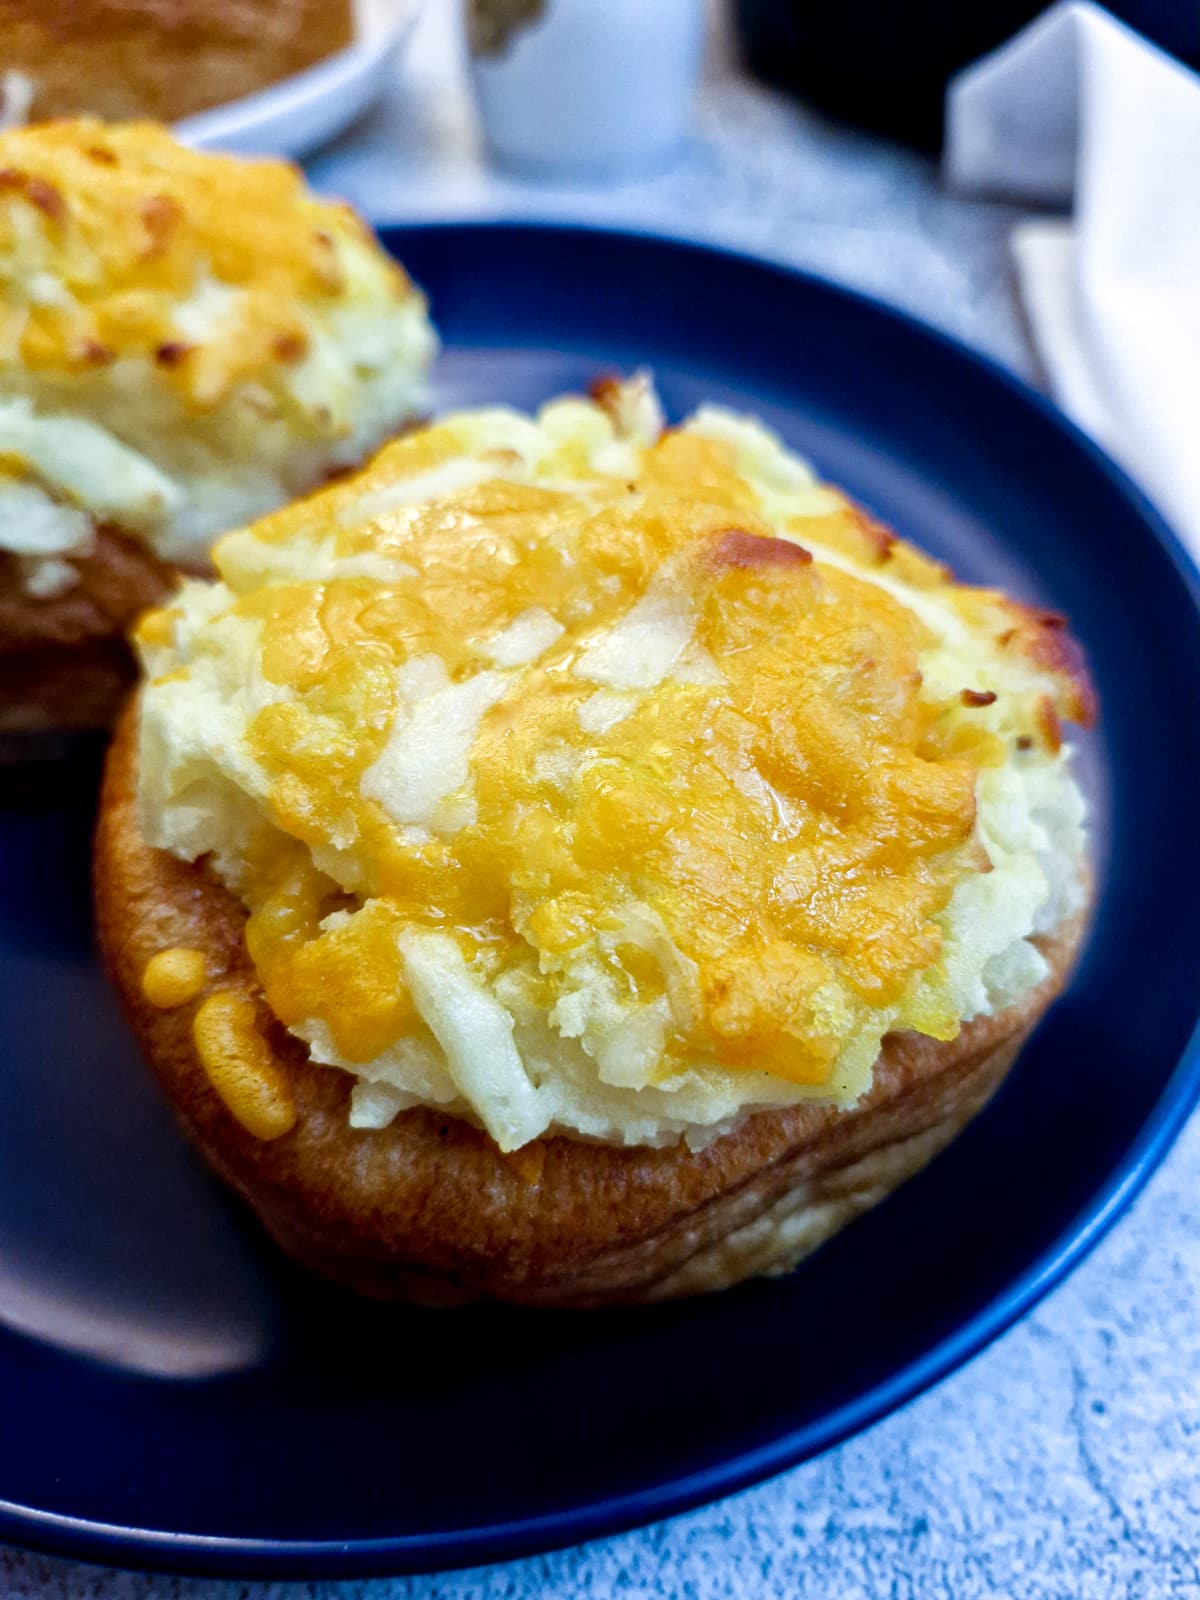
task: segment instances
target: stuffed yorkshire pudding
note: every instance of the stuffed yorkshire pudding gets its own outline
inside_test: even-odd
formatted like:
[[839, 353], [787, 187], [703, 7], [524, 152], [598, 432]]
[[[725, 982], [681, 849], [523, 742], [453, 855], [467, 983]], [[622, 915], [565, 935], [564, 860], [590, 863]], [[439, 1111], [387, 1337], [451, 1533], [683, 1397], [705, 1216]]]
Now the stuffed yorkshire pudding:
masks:
[[424, 406], [423, 382], [435, 345], [423, 298], [348, 206], [314, 197], [294, 167], [189, 151], [154, 124], [109, 125], [84, 119], [0, 132], [0, 736], [62, 731], [107, 726], [134, 673], [123, 634], [141, 609], [167, 592], [177, 568], [204, 569], [212, 539], [360, 462]]
[[548, 405], [533, 420], [501, 408], [461, 413], [387, 447], [365, 471], [219, 542], [217, 583], [188, 582], [136, 632], [147, 677], [110, 753], [95, 867], [102, 945], [139, 1040], [186, 1126], [208, 1159], [296, 1259], [363, 1292], [436, 1301], [484, 1295], [530, 1304], [587, 1305], [695, 1292], [789, 1265], [927, 1161], [984, 1102], [1069, 973], [1088, 899], [1083, 810], [1061, 726], [1093, 715], [1086, 671], [1061, 619], [967, 586], [869, 520], [755, 423], [709, 407], [666, 431], [649, 385], [639, 380]]

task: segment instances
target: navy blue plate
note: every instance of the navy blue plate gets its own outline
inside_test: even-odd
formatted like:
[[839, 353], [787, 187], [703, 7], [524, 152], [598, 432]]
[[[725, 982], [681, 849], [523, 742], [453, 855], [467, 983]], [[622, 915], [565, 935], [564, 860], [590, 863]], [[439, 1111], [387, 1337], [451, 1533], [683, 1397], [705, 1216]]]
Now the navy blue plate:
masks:
[[1103, 725], [1082, 751], [1097, 807], [1098, 919], [1077, 981], [1040, 1030], [993, 1108], [923, 1174], [788, 1278], [653, 1311], [568, 1315], [481, 1308], [446, 1314], [367, 1306], [302, 1278], [272, 1251], [191, 1158], [146, 1075], [93, 955], [86, 874], [92, 791], [81, 781], [71, 802], [0, 815], [0, 1536], [100, 1561], [212, 1572], [330, 1574], [444, 1567], [515, 1555], [661, 1517], [779, 1470], [865, 1426], [953, 1368], [1018, 1317], [1096, 1242], [1161, 1157], [1198, 1094], [1189, 1047], [1200, 1004], [1200, 833], [1193, 818], [1200, 763], [1200, 631], [1192, 573], [1164, 525], [1125, 479], [1049, 407], [995, 368], [910, 320], [826, 283], [726, 254], [643, 237], [534, 226], [470, 225], [395, 230], [388, 240], [428, 290], [446, 340], [437, 402], [538, 401], [610, 367], [653, 366], [673, 415], [708, 397], [755, 411], [896, 528], [946, 557], [969, 579], [994, 581], [1067, 610], [1090, 653], [1104, 705]]

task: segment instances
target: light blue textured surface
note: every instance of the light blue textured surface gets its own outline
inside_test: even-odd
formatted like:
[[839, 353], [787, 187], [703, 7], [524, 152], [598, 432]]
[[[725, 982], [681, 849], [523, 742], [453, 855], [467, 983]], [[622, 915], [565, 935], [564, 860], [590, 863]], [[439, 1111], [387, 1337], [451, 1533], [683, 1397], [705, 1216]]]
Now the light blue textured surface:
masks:
[[[1090, 1260], [1040, 1309], [961, 1373], [862, 1437], [762, 1487], [657, 1527], [533, 1560], [442, 1577], [343, 1584], [247, 1585], [115, 1574], [14, 1551], [0, 1551], [0, 1594], [9, 1600], [538, 1600], [648, 1596], [721, 1600], [774, 1595], [818, 1600], [1097, 1600], [1200, 1594], [1200, 1124], [1194, 1121], [1144, 1196]], [[317, 181], [346, 193], [378, 219], [477, 214], [581, 215], [703, 233], [826, 272], [903, 304], [1028, 374], [1032, 365], [1014, 302], [1004, 243], [1010, 212], [941, 195], [927, 166], [914, 158], [831, 130], [738, 79], [718, 41], [696, 146], [675, 173], [607, 196], [532, 188], [490, 177], [479, 160], [455, 50], [444, 33], [446, 6], [433, 6], [391, 100], [313, 170]]]

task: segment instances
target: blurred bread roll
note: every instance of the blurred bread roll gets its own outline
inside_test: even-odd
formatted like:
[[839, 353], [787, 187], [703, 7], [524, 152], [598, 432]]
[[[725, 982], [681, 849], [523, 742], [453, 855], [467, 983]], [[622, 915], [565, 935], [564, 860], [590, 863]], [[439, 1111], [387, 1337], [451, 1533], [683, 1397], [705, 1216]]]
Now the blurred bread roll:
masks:
[[347, 46], [353, 38], [352, 6], [345, 0], [74, 0], [68, 7], [59, 0], [0, 0], [0, 26], [4, 43], [6, 114], [11, 122], [88, 114], [114, 119], [145, 117], [171, 122], [252, 93], [304, 69]]
[[[425, 410], [425, 379], [436, 345], [424, 298], [349, 206], [311, 194], [297, 169], [279, 161], [249, 161], [187, 149], [159, 125], [79, 119], [32, 125], [0, 134], [0, 735], [105, 725], [132, 671], [122, 636], [139, 611], [166, 593], [178, 571], [204, 571], [212, 539], [357, 465]], [[96, 666], [94, 693], [61, 690], [77, 681], [84, 649], [126, 666], [115, 675]]]

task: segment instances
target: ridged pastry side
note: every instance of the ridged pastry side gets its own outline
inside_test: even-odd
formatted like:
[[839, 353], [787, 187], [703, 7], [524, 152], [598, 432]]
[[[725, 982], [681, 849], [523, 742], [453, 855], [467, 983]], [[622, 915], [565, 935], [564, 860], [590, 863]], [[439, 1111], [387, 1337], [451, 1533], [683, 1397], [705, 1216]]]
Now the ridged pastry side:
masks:
[[[1070, 972], [1083, 930], [1082, 914], [1039, 943], [1051, 968], [1045, 980], [1008, 1009], [967, 1024], [951, 1043], [907, 1033], [886, 1038], [870, 1092], [851, 1110], [811, 1103], [748, 1115], [735, 1130], [695, 1153], [685, 1147], [627, 1148], [547, 1137], [506, 1158], [484, 1133], [460, 1120], [419, 1108], [401, 1114], [384, 1130], [355, 1130], [348, 1125], [349, 1076], [311, 1063], [303, 1046], [269, 1015], [244, 944], [242, 905], [202, 870], [146, 845], [137, 818], [136, 724], [133, 710], [124, 716], [108, 761], [96, 845], [96, 893], [100, 942], [138, 1039], [187, 1131], [211, 1166], [246, 1200], [278, 1243], [301, 1265], [368, 1295], [442, 1304], [483, 1296], [528, 1305], [575, 1307], [654, 1300], [728, 1286], [748, 1276], [786, 1268], [925, 1164], [986, 1102]], [[210, 1084], [192, 1041], [194, 1006], [219, 990], [245, 997], [295, 1096], [296, 1122], [290, 1133], [268, 1141], [253, 1137], [233, 1118]], [[141, 995], [143, 969], [158, 951], [181, 947], [204, 952], [206, 984], [194, 1003], [158, 1010]]]
[[175, 572], [142, 544], [108, 527], [98, 528], [92, 550], [70, 559], [79, 579], [62, 593], [38, 600], [21, 588], [14, 558], [0, 551], [0, 736], [101, 728], [111, 724], [132, 684], [135, 668], [125, 634], [140, 611], [162, 599], [175, 580]]

